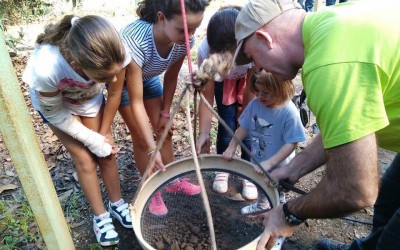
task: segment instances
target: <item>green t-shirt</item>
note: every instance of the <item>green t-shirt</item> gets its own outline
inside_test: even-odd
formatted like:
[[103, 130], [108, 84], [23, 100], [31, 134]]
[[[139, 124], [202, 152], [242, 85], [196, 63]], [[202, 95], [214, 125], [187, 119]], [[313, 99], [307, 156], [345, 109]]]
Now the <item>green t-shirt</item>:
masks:
[[400, 1], [380, 1], [373, 4], [366, 1], [343, 4], [328, 8], [324, 11], [307, 14], [303, 24], [302, 33], [305, 51], [305, 59], [302, 71], [303, 84], [307, 94], [307, 103], [317, 118], [317, 122], [320, 128], [325, 148], [330, 148], [356, 140], [376, 131], [379, 146], [395, 151], [400, 153], [400, 16], [398, 12], [400, 8]]

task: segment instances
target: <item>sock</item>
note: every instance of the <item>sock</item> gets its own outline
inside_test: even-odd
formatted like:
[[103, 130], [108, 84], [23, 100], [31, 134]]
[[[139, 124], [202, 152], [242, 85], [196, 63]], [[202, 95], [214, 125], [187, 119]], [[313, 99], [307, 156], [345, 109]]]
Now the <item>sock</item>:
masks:
[[116, 206], [119, 207], [119, 206], [124, 204], [125, 203], [123, 199], [121, 197], [121, 199], [117, 201], [112, 203], [110, 202], [112, 206]]
[[94, 218], [97, 219], [103, 220], [104, 219], [110, 218], [110, 216], [109, 212], [104, 212], [104, 213], [97, 216], [95, 214]]

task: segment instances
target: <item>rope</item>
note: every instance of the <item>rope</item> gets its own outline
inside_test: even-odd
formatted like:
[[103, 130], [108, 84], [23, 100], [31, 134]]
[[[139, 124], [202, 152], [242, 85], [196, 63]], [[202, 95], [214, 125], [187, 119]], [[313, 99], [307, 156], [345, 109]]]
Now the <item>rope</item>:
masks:
[[[183, 97], [187, 96], [187, 92], [189, 88], [193, 88], [194, 83], [192, 65], [191, 63], [189, 37], [188, 34], [187, 21], [185, 9], [184, 0], [180, 0], [181, 6], [183, 21], [188, 65], [191, 81], [191, 85], [186, 85], [179, 98], [170, 116], [170, 119], [167, 123], [159, 139], [155, 150], [152, 154], [144, 172], [143, 177], [138, 186], [137, 192], [136, 192], [132, 202], [132, 209], [134, 209], [134, 205], [140, 191], [145, 181], [149, 175], [151, 170], [154, 165], [155, 161], [155, 157], [161, 148], [169, 130], [172, 127], [173, 119], [179, 108], [183, 99]], [[214, 228], [212, 219], [211, 210], [205, 187], [197, 157], [195, 145], [195, 135], [192, 130], [190, 118], [190, 111], [189, 102], [187, 101], [187, 105], [186, 112], [190, 137], [190, 141], [194, 160], [196, 173], [201, 190], [201, 195], [206, 213], [210, 233], [211, 245], [212, 249], [215, 250], [217, 249], [216, 245], [216, 241]]]
[[[195, 124], [195, 131], [190, 131], [192, 130], [190, 118], [190, 113], [189, 100], [186, 101], [187, 106], [186, 113], [191, 145], [193, 157], [195, 164], [196, 173], [201, 190], [201, 195], [206, 213], [210, 233], [211, 245], [212, 249], [215, 250], [217, 249], [216, 245], [216, 241], [213, 223], [210, 205], [206, 192], [200, 169], [198, 162], [195, 144], [196, 132], [197, 129]], [[193, 71], [191, 61], [190, 49], [189, 38], [187, 23], [186, 12], [184, 0], [180, 0], [184, 30], [186, 49], [190, 79], [193, 87], [194, 86]], [[194, 99], [195, 110], [197, 110], [196, 106], [197, 106]], [[194, 123], [196, 124], [197, 119], [194, 119]], [[194, 97], [197, 98], [196, 91]]]
[[[201, 195], [206, 212], [207, 216], [207, 220], [209, 227], [212, 249], [216, 250], [216, 240], [214, 228], [211, 211], [209, 202], [201, 172], [198, 160], [197, 155], [194, 139], [194, 137], [195, 136], [190, 136], [190, 142], [194, 161], [195, 165], [196, 174], [198, 179], [199, 184], [201, 188]], [[192, 126], [191, 128], [190, 114], [189, 99], [187, 96], [186, 107], [186, 114], [188, 126], [189, 134], [193, 135]]]

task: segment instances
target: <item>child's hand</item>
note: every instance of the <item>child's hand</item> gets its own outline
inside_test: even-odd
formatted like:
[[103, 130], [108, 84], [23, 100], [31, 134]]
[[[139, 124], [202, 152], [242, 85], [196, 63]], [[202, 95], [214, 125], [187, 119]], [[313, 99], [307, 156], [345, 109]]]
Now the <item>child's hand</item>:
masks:
[[236, 149], [234, 148], [228, 147], [223, 153], [222, 155], [224, 159], [229, 160], [231, 160], [235, 153]]
[[117, 145], [116, 145], [114, 140], [111, 134], [107, 134], [105, 137], [105, 142], [111, 145], [112, 149], [111, 150], [111, 154], [116, 154], [120, 151], [120, 147], [119, 149]]
[[[158, 124], [156, 130], [157, 133], [162, 133], [170, 119], [169, 117], [160, 117], [159, 123]], [[168, 132], [171, 137], [173, 134], [173, 127], [172, 125]]]
[[262, 175], [264, 173], [262, 169], [261, 169], [256, 165], [254, 166], [253, 167], [254, 171], [258, 174]]
[[264, 170], [268, 172], [272, 171], [272, 169], [276, 166], [274, 165], [268, 160], [265, 161], [261, 162], [260, 164]]
[[[152, 173], [156, 172], [159, 168], [161, 171], [165, 171], [166, 169], [164, 164], [163, 164], [160, 152], [157, 152], [156, 157], [155, 155], [155, 160], [154, 165], [152, 169]], [[152, 155], [151, 153], [149, 156], [149, 160]]]
[[197, 143], [196, 148], [197, 154], [205, 153], [209, 153], [210, 151], [210, 138], [209, 133], [205, 132], [200, 132], [199, 138]]

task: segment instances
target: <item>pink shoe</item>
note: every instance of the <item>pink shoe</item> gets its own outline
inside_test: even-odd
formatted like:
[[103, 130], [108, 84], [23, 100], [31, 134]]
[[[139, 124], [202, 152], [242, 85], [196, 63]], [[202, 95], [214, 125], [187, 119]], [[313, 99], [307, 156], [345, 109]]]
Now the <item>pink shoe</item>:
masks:
[[149, 206], [149, 210], [151, 214], [158, 216], [162, 216], [167, 214], [168, 212], [168, 210], [164, 202], [160, 191], [157, 191], [151, 198]]
[[178, 179], [178, 180], [173, 182], [172, 184], [166, 185], [165, 190], [169, 193], [181, 193], [185, 195], [195, 195], [200, 193], [201, 191], [200, 186], [192, 184], [189, 182], [187, 181], [190, 179], [186, 178], [181, 178], [183, 179]]

